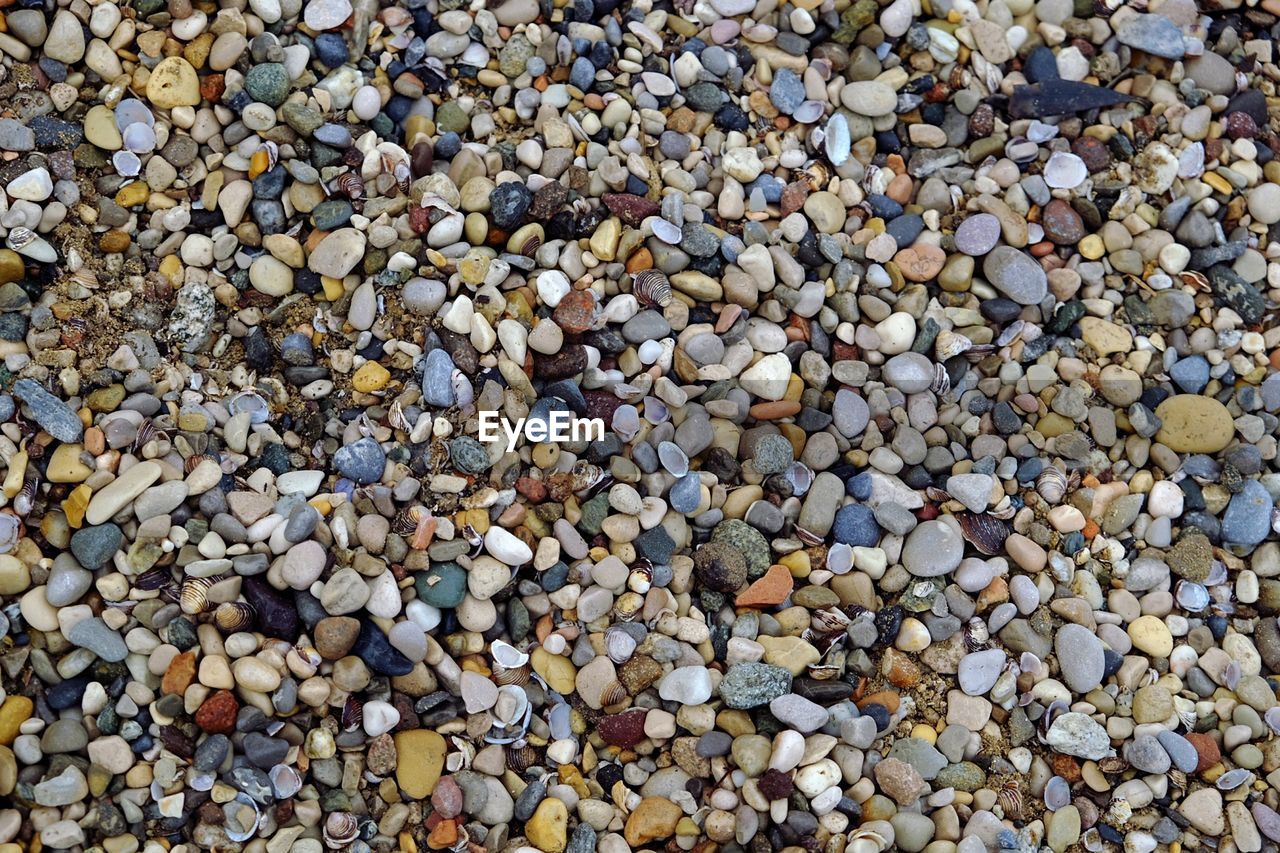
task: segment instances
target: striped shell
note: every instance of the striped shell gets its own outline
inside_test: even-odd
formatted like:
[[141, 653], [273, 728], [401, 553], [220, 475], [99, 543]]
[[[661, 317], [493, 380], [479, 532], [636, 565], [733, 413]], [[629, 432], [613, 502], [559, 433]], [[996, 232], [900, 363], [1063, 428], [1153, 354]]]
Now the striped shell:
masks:
[[1002, 807], [1006, 818], [1015, 818], [1021, 815], [1023, 808], [1023, 798], [1016, 782], [1009, 782], [997, 793], [997, 801]]
[[539, 764], [541, 757], [537, 748], [527, 743], [517, 746], [513, 746], [507, 749], [507, 766], [516, 772], [520, 773], [532, 766]]
[[955, 517], [960, 526], [963, 538], [972, 544], [979, 551], [988, 556], [996, 556], [1002, 552], [1004, 543], [1010, 534], [1009, 526], [1002, 520], [986, 513], [977, 514], [967, 512], [955, 513]]
[[511, 668], [495, 665], [492, 669], [492, 675], [494, 682], [500, 685], [517, 685], [522, 686], [528, 684], [531, 676], [531, 667], [527, 664]]
[[671, 286], [665, 274], [655, 269], [649, 269], [634, 274], [633, 292], [640, 304], [648, 306], [665, 307], [670, 304], [673, 298]]
[[615, 680], [608, 684], [601, 692], [599, 699], [601, 706], [606, 708], [617, 705], [628, 700], [631, 697], [624, 685]]
[[349, 199], [353, 201], [362, 199], [364, 195], [365, 186], [363, 181], [357, 173], [348, 171], [342, 174], [335, 181], [335, 189], [343, 194]]
[[1057, 505], [1067, 493], [1069, 483], [1067, 475], [1059, 468], [1055, 466], [1049, 466], [1044, 469], [1036, 479], [1036, 491], [1049, 505]]
[[214, 621], [218, 628], [228, 633], [234, 633], [248, 629], [252, 624], [256, 614], [253, 606], [245, 602], [226, 602], [218, 606], [214, 614]]
[[210, 608], [208, 597], [208, 590], [222, 579], [219, 577], [189, 579], [183, 583], [180, 596], [180, 604], [182, 612], [189, 615], [195, 615], [207, 612]]
[[322, 834], [327, 847], [335, 850], [345, 847], [355, 840], [359, 832], [359, 822], [355, 815], [348, 812], [334, 812], [329, 815], [325, 822]]
[[944, 365], [939, 363], [935, 365], [935, 374], [934, 381], [930, 384], [930, 389], [937, 397], [943, 397], [949, 392], [951, 385], [949, 375]]
[[415, 532], [421, 519], [430, 513], [424, 506], [413, 506], [402, 510], [396, 515], [392, 523], [392, 532], [401, 536], [409, 536]]

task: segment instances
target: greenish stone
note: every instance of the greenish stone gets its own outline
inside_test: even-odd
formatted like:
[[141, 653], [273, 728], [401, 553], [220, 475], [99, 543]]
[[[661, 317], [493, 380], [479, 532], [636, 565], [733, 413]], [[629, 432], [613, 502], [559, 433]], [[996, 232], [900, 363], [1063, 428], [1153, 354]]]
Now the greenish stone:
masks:
[[282, 105], [289, 94], [289, 77], [284, 65], [280, 63], [261, 63], [250, 69], [244, 80], [245, 91], [255, 100], [276, 108]]
[[324, 122], [323, 116], [319, 111], [302, 104], [291, 102], [285, 104], [281, 109], [282, 119], [294, 130], [300, 134], [308, 136], [321, 126]]
[[985, 772], [977, 765], [971, 762], [967, 761], [949, 765], [941, 770], [934, 781], [934, 787], [938, 789], [950, 787], [959, 791], [972, 792], [977, 790], [985, 785], [987, 777]]
[[753, 580], [763, 576], [771, 564], [770, 549], [769, 544], [761, 532], [738, 519], [729, 519], [719, 523], [713, 531], [710, 541], [724, 543], [737, 548], [742, 552], [747, 562], [748, 578]]
[[515, 78], [524, 73], [528, 60], [536, 53], [532, 44], [523, 34], [516, 34], [502, 49], [499, 53], [499, 71], [509, 78]]
[[581, 506], [581, 518], [577, 526], [580, 532], [589, 537], [593, 537], [601, 532], [602, 525], [609, 512], [608, 498], [607, 493], [601, 493]]
[[434, 565], [428, 570], [415, 576], [415, 589], [420, 600], [427, 604], [442, 609], [456, 607], [463, 599], [467, 590], [467, 573], [458, 563], [448, 562]]
[[832, 40], [838, 43], [847, 45], [853, 42], [861, 31], [876, 20], [879, 8], [875, 0], [860, 0], [842, 13], [840, 26], [832, 36]]

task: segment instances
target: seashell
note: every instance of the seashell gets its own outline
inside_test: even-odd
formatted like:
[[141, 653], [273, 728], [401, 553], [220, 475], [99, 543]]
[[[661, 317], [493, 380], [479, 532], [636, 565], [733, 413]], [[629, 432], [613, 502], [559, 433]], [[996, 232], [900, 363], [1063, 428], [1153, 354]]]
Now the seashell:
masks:
[[1006, 818], [1017, 818], [1022, 814], [1023, 806], [1023, 799], [1018, 784], [1014, 782], [1009, 782], [997, 793], [997, 801], [1003, 809]]
[[989, 627], [983, 619], [975, 616], [967, 621], [963, 629], [963, 639], [965, 647], [971, 652], [983, 650], [990, 639]]
[[182, 612], [189, 615], [195, 615], [203, 613], [210, 609], [208, 598], [208, 590], [216, 583], [220, 581], [222, 577], [191, 578], [183, 583], [179, 600]]
[[815, 547], [824, 544], [823, 537], [817, 535], [797, 525], [794, 528], [794, 533], [797, 539], [806, 545]]
[[670, 441], [659, 442], [657, 453], [660, 461], [669, 474], [675, 477], [683, 477], [689, 472], [689, 461], [687, 456], [678, 445]]
[[1264, 720], [1273, 733], [1280, 734], [1280, 706], [1276, 706], [1268, 710], [1264, 715]]
[[848, 628], [852, 621], [846, 614], [836, 608], [832, 607], [813, 612], [810, 625], [813, 631], [821, 634], [842, 633]]
[[11, 552], [23, 535], [24, 525], [21, 519], [10, 511], [0, 511], [0, 554], [7, 554]]
[[806, 100], [793, 112], [792, 117], [795, 121], [804, 124], [809, 124], [817, 122], [823, 115], [825, 111], [825, 106], [822, 102], [813, 100]]
[[495, 720], [504, 725], [509, 726], [521, 723], [531, 709], [527, 693], [521, 686], [513, 684], [506, 684], [498, 688], [498, 698], [490, 712]]
[[363, 199], [365, 191], [365, 185], [359, 174], [353, 171], [348, 171], [338, 176], [334, 182], [334, 191], [341, 193], [353, 202]]
[[302, 788], [302, 777], [296, 769], [288, 765], [279, 764], [274, 766], [268, 774], [271, 782], [273, 791], [277, 799], [287, 799], [297, 793]]
[[637, 646], [635, 638], [626, 631], [618, 628], [611, 628], [606, 631], [604, 640], [606, 653], [615, 664], [622, 664], [631, 659]]
[[1251, 771], [1245, 768], [1235, 768], [1224, 773], [1216, 780], [1215, 785], [1219, 790], [1228, 791], [1251, 783], [1255, 777]]
[[1025, 321], [1021, 319], [1017, 319], [1003, 330], [996, 340], [996, 345], [1000, 347], [1007, 346], [1017, 340], [1021, 336], [1026, 325]]
[[629, 700], [631, 696], [624, 685], [615, 680], [606, 685], [600, 694], [599, 701], [602, 707], [607, 708], [618, 705]]
[[507, 749], [507, 766], [517, 773], [522, 773], [530, 767], [538, 765], [541, 761], [541, 756], [537, 748], [524, 741], [521, 745]]
[[567, 703], [555, 703], [546, 717], [552, 738], [558, 740], [573, 737], [572, 726], [573, 710]]
[[255, 835], [259, 827], [261, 815], [258, 806], [246, 793], [237, 793], [233, 799], [223, 805], [224, 822], [223, 829], [229, 840], [238, 843], [247, 841]]
[[621, 621], [628, 622], [633, 620], [638, 616], [644, 605], [644, 597], [634, 592], [629, 591], [619, 596], [614, 605], [614, 615]]
[[844, 543], [838, 543], [831, 546], [826, 556], [826, 568], [833, 573], [839, 575], [847, 574], [854, 568], [854, 554], [852, 546]]
[[112, 164], [118, 174], [124, 177], [135, 177], [139, 175], [142, 163], [139, 157], [131, 151], [119, 150], [112, 155]]
[[967, 351], [973, 347], [973, 342], [965, 336], [944, 329], [938, 333], [935, 343], [935, 353], [938, 361], [945, 361]]
[[174, 581], [167, 569], [154, 568], [145, 572], [134, 579], [134, 586], [139, 589], [148, 591], [161, 589], [171, 585]]
[[522, 686], [528, 683], [530, 679], [531, 668], [527, 665], [511, 668], [495, 665], [492, 670], [492, 679], [500, 685], [509, 685]]
[[227, 409], [233, 414], [248, 413], [252, 424], [263, 424], [270, 418], [270, 406], [262, 396], [253, 391], [245, 391], [234, 396], [227, 404]]
[[633, 293], [641, 304], [647, 306], [665, 307], [669, 305], [673, 298], [671, 285], [665, 274], [655, 269], [640, 271], [633, 274]]
[[532, 257], [545, 241], [545, 231], [542, 225], [538, 223], [528, 223], [515, 231], [508, 239], [506, 246], [507, 252]]
[[1128, 762], [1123, 758], [1119, 756], [1109, 756], [1098, 760], [1098, 767], [1103, 773], [1112, 774], [1124, 773], [1129, 767]]
[[351, 732], [355, 731], [361, 727], [363, 723], [363, 704], [354, 697], [349, 696], [344, 705], [341, 715], [341, 725], [344, 732]]
[[1056, 466], [1050, 465], [1044, 469], [1036, 479], [1036, 491], [1049, 505], [1056, 505], [1062, 500], [1068, 489], [1069, 482], [1066, 473]]
[[822, 191], [826, 188], [831, 178], [831, 170], [822, 160], [814, 160], [806, 164], [803, 169], [797, 172], [796, 179], [807, 181], [812, 192]]
[[356, 839], [359, 832], [359, 822], [355, 815], [348, 812], [333, 812], [326, 819], [322, 833], [326, 846], [335, 850], [346, 846]]
[[1018, 665], [1021, 672], [1032, 673], [1038, 671], [1042, 663], [1038, 657], [1033, 653], [1029, 652], [1023, 652], [1019, 658]]
[[490, 652], [495, 662], [504, 667], [512, 669], [521, 667], [528, 663], [530, 658], [528, 654], [520, 651], [510, 644], [501, 640], [494, 640], [491, 645]]
[[799, 460], [790, 464], [782, 476], [791, 484], [793, 496], [804, 497], [814, 482], [816, 476], [812, 469]]
[[1208, 590], [1201, 584], [1181, 579], [1175, 586], [1175, 595], [1179, 606], [1190, 612], [1197, 613], [1206, 609], [1210, 603], [1210, 595]]
[[653, 234], [661, 241], [670, 245], [678, 245], [682, 239], [682, 231], [678, 226], [664, 219], [655, 216], [649, 219]]
[[1205, 579], [1203, 584], [1207, 587], [1212, 587], [1220, 585], [1226, 582], [1227, 578], [1227, 567], [1220, 561], [1216, 560], [1211, 563], [1209, 575]]
[[1010, 534], [1010, 530], [1006, 522], [987, 513], [979, 514], [962, 512], [955, 515], [964, 539], [973, 544], [976, 549], [987, 556], [996, 556], [1002, 552], [1004, 543]]
[[154, 127], [141, 122], [135, 122], [125, 128], [122, 132], [122, 141], [125, 149], [137, 154], [148, 153], [154, 150], [157, 141]]
[[1081, 844], [1090, 853], [1098, 853], [1105, 849], [1105, 844], [1100, 832], [1096, 826], [1084, 831], [1081, 836]]
[[952, 499], [950, 493], [943, 489], [932, 485], [925, 486], [925, 496], [929, 501], [939, 503], [944, 503]]
[[1049, 811], [1055, 811], [1068, 805], [1071, 800], [1070, 785], [1064, 778], [1055, 775], [1046, 783], [1044, 791], [1044, 800], [1046, 807]]
[[1224, 685], [1229, 689], [1234, 691], [1238, 685], [1243, 674], [1242, 669], [1238, 661], [1231, 660], [1225, 668], [1222, 675]]
[[253, 623], [256, 613], [252, 605], [245, 602], [226, 602], [218, 606], [214, 614], [214, 621], [219, 629], [229, 634], [234, 633], [248, 629]]
[[133, 450], [136, 452], [152, 441], [161, 438], [167, 438], [167, 435], [162, 430], [157, 427], [152, 419], [147, 418], [140, 423], [132, 445]]
[[843, 672], [844, 668], [838, 665], [826, 664], [812, 664], [807, 667], [808, 676], [819, 681], [827, 681], [836, 679]]
[[134, 98], [123, 99], [115, 108], [114, 114], [117, 130], [122, 131], [129, 126], [135, 123], [142, 123], [153, 127], [155, 123], [155, 118], [149, 107], [141, 100]]
[[889, 849], [890, 845], [886, 838], [881, 834], [873, 830], [865, 828], [860, 828], [850, 833], [846, 853], [879, 853]]
[[941, 398], [948, 394], [951, 387], [950, 377], [944, 364], [935, 364], [935, 377], [930, 386], [930, 390], [937, 396]]

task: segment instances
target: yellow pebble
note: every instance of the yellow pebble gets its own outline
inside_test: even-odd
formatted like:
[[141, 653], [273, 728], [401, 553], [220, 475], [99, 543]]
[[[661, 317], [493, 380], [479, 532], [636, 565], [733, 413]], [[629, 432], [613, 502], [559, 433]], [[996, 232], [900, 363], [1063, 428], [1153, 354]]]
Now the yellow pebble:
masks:
[[121, 188], [116, 194], [114, 202], [122, 207], [128, 208], [145, 203], [150, 196], [150, 186], [144, 181], [136, 181]]
[[360, 367], [352, 377], [352, 384], [356, 391], [363, 393], [372, 393], [385, 387], [391, 378], [390, 372], [380, 364], [370, 360]]
[[1230, 183], [1218, 174], [1211, 172], [1207, 172], [1202, 177], [1203, 182], [1207, 184], [1217, 192], [1229, 195], [1232, 193], [1233, 189]]
[[808, 552], [803, 550], [799, 550], [786, 555], [779, 560], [779, 564], [785, 566], [791, 573], [793, 577], [802, 578], [808, 576], [811, 570], [811, 565]]
[[179, 255], [173, 254], [165, 257], [160, 263], [158, 268], [159, 272], [168, 277], [171, 282], [180, 282], [182, 278], [183, 268]]
[[1105, 253], [1105, 246], [1100, 236], [1096, 235], [1089, 235], [1080, 241], [1078, 245], [1080, 253], [1088, 260], [1096, 260], [1101, 258]]
[[80, 528], [92, 494], [92, 488], [87, 485], [83, 484], [74, 489], [71, 493], [61, 504], [68, 521], [69, 526], [73, 528]]
[[911, 731], [911, 736], [918, 739], [923, 740], [931, 744], [935, 743], [937, 736], [936, 730], [932, 727], [926, 724], [916, 724]]
[[336, 301], [342, 297], [344, 293], [344, 289], [342, 280], [321, 275], [321, 281], [325, 299], [329, 301]]
[[18, 735], [20, 725], [32, 716], [34, 704], [30, 698], [18, 695], [10, 695], [0, 705], [0, 745], [8, 746], [12, 744]]

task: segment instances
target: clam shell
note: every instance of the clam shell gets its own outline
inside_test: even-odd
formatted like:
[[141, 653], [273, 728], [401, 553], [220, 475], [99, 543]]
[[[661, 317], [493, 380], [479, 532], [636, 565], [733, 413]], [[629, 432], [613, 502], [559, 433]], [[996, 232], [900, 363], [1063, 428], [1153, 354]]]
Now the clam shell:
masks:
[[822, 102], [813, 100], [806, 100], [793, 112], [792, 117], [795, 121], [804, 124], [810, 124], [818, 121], [823, 115], [825, 111], [825, 106]]
[[131, 151], [121, 150], [115, 152], [112, 156], [112, 160], [113, 166], [118, 174], [124, 177], [136, 177], [141, 171], [141, 161], [139, 157]]
[[275, 796], [279, 799], [287, 799], [297, 793], [302, 788], [302, 778], [296, 769], [288, 765], [275, 765], [268, 774], [270, 779]]
[[1068, 805], [1071, 800], [1070, 786], [1065, 779], [1059, 776], [1053, 776], [1046, 785], [1044, 791], [1044, 799], [1046, 807], [1049, 811], [1055, 811]]
[[522, 686], [529, 683], [531, 669], [527, 664], [517, 667], [509, 668], [498, 665], [493, 666], [493, 680], [500, 685], [511, 685]]
[[636, 407], [629, 404], [623, 404], [614, 411], [611, 422], [611, 429], [624, 441], [631, 441], [640, 430], [640, 416]]
[[195, 615], [206, 612], [209, 608], [208, 591], [221, 578], [213, 577], [189, 579], [183, 583], [179, 600], [182, 612], [189, 615]]
[[530, 706], [528, 697], [523, 687], [513, 684], [499, 686], [497, 700], [490, 712], [495, 720], [504, 725], [510, 726], [520, 721]]
[[636, 640], [626, 631], [616, 628], [611, 628], [605, 632], [605, 648], [607, 656], [616, 664], [622, 664], [631, 659], [637, 646]]
[[520, 746], [509, 748], [506, 755], [508, 767], [519, 774], [531, 766], [535, 766], [540, 763], [541, 757], [538, 749], [527, 742]]
[[1181, 579], [1175, 586], [1175, 595], [1179, 605], [1184, 609], [1193, 613], [1203, 611], [1210, 604], [1210, 595], [1208, 590], [1201, 584]]
[[524, 666], [529, 660], [529, 655], [520, 651], [510, 644], [501, 640], [496, 640], [492, 642], [490, 650], [495, 662], [504, 667], [512, 669]]
[[125, 149], [137, 153], [147, 153], [154, 150], [157, 141], [154, 129], [149, 125], [140, 122], [136, 122], [123, 129], [122, 138]]
[[846, 574], [854, 568], [854, 554], [852, 546], [844, 543], [837, 543], [828, 550], [826, 564], [826, 568], [835, 574], [840, 575]]
[[570, 706], [564, 703], [556, 703], [548, 714], [548, 723], [552, 738], [558, 740], [572, 737], [572, 710]]
[[788, 466], [783, 475], [792, 488], [794, 496], [801, 497], [807, 494], [815, 479], [815, 474], [808, 466], [801, 462], [795, 461]]
[[359, 832], [359, 821], [353, 814], [346, 812], [334, 812], [329, 815], [325, 822], [322, 834], [326, 845], [331, 849], [339, 849], [351, 843], [357, 836]]
[[1280, 706], [1276, 706], [1268, 710], [1264, 715], [1264, 720], [1273, 733], [1280, 734]]
[[655, 269], [650, 269], [633, 274], [633, 293], [641, 304], [648, 306], [665, 307], [670, 304], [673, 298], [671, 285], [665, 274]]
[[266, 400], [260, 395], [251, 391], [245, 391], [236, 395], [228, 402], [227, 407], [232, 414], [249, 413], [251, 424], [263, 424], [270, 418], [270, 408]]
[[223, 828], [229, 840], [239, 843], [247, 841], [255, 835], [259, 826], [261, 817], [259, 809], [255, 802], [245, 793], [237, 793], [233, 800], [223, 805], [224, 821]]
[[1009, 526], [1002, 520], [987, 514], [979, 514], [964, 512], [954, 515], [960, 526], [963, 538], [970, 542], [979, 551], [988, 556], [996, 556], [1002, 552], [1004, 543], [1010, 534]]
[[1218, 778], [1215, 783], [1217, 788], [1224, 791], [1231, 790], [1251, 783], [1254, 778], [1254, 774], [1249, 770], [1245, 768], [1236, 768], [1228, 771]]
[[617, 705], [626, 701], [631, 697], [624, 685], [617, 681], [613, 681], [607, 685], [601, 692], [599, 700], [601, 705], [606, 708]]
[[1036, 479], [1036, 491], [1049, 505], [1055, 505], [1061, 501], [1068, 488], [1068, 477], [1061, 469], [1055, 466], [1047, 466]]
[[672, 223], [658, 217], [652, 217], [650, 220], [653, 233], [655, 237], [662, 241], [671, 245], [678, 245], [682, 239], [682, 232], [680, 228]]
[[245, 602], [226, 602], [218, 606], [214, 614], [214, 621], [218, 628], [227, 633], [233, 633], [245, 630], [251, 626], [256, 614], [253, 606]]
[[689, 461], [687, 456], [678, 445], [670, 441], [664, 441], [658, 444], [657, 453], [660, 461], [669, 474], [675, 477], [683, 477], [689, 472]]
[[140, 123], [150, 126], [154, 126], [155, 118], [149, 107], [141, 100], [134, 98], [122, 99], [116, 107], [114, 113], [117, 130], [123, 131], [128, 127], [136, 123]]

